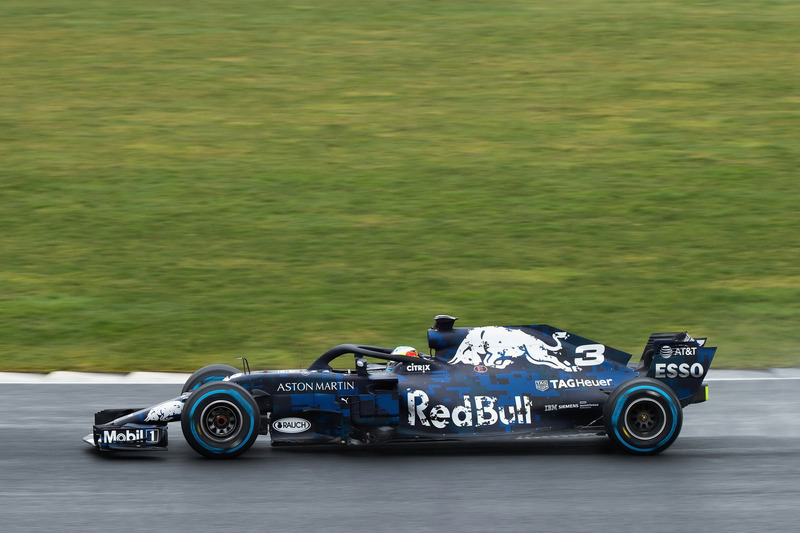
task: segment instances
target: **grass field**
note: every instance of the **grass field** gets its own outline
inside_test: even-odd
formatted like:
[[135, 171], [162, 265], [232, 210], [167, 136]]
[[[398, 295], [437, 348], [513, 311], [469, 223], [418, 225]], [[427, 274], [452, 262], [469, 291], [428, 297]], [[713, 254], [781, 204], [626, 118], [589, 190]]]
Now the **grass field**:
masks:
[[438, 312], [460, 316], [462, 325], [549, 323], [638, 354], [652, 331], [687, 329], [719, 346], [717, 367], [800, 366], [800, 141], [800, 3], [777, 0], [682, 1], [384, 0], [217, 1], [4, 0], [0, 19], [0, 370], [181, 370], [247, 355], [253, 367], [297, 367], [336, 343], [425, 346], [425, 330]]

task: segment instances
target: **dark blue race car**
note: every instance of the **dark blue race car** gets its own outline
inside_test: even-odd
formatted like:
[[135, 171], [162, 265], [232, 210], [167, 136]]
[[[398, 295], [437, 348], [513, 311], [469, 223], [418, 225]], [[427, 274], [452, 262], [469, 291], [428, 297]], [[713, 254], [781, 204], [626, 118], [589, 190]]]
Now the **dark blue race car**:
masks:
[[96, 412], [93, 430], [84, 440], [102, 451], [167, 449], [169, 422], [180, 422], [185, 439], [197, 453], [214, 458], [236, 457], [250, 448], [259, 435], [270, 435], [273, 445], [336, 445], [389, 443], [408, 441], [456, 441], [480, 438], [525, 437], [568, 432], [604, 432], [619, 449], [634, 454], [657, 454], [671, 445], [680, 433], [683, 407], [708, 399], [707, 385], [703, 383], [716, 349], [684, 332], [651, 334], [638, 364], [629, 364], [632, 355], [548, 325], [469, 327], [454, 327], [456, 318], [439, 314], [428, 334], [429, 356], [409, 347], [389, 348], [349, 344], [333, 347], [304, 370], [251, 371], [245, 360], [244, 373], [228, 365], [211, 365], [198, 370], [188, 379], [178, 397], [145, 409], [112, 409]]

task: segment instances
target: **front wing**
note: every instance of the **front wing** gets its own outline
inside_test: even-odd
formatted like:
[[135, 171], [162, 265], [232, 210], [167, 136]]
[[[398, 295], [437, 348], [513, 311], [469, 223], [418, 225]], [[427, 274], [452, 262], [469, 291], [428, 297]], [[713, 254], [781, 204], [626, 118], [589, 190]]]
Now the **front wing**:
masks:
[[167, 422], [180, 420], [180, 415], [185, 397], [182, 396], [150, 408], [140, 409], [107, 409], [96, 413], [92, 433], [84, 437], [84, 441], [102, 451], [131, 450], [166, 450], [168, 443]]

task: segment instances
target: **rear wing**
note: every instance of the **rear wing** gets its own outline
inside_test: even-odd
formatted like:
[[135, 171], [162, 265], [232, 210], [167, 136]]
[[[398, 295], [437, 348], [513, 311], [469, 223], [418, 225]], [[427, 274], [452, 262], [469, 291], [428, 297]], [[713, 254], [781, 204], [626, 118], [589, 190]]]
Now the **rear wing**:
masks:
[[674, 391], [683, 405], [705, 401], [706, 397], [706, 389], [703, 382], [716, 351], [716, 347], [706, 347], [706, 338], [693, 338], [686, 332], [652, 333], [645, 347], [638, 367], [639, 373], [662, 381]]

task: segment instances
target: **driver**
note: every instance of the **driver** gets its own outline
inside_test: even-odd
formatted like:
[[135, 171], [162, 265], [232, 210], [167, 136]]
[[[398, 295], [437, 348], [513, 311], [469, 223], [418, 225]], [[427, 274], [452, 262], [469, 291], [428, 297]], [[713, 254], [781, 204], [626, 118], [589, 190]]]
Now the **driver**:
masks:
[[[420, 358], [425, 356], [421, 354], [414, 348], [410, 346], [397, 346], [391, 353], [391, 355], [401, 355], [403, 356]], [[393, 361], [387, 361], [386, 370], [392, 370], [399, 362]]]
[[420, 357], [419, 352], [414, 348], [410, 346], [398, 346], [390, 353], [393, 355], [401, 355], [411, 357]]

